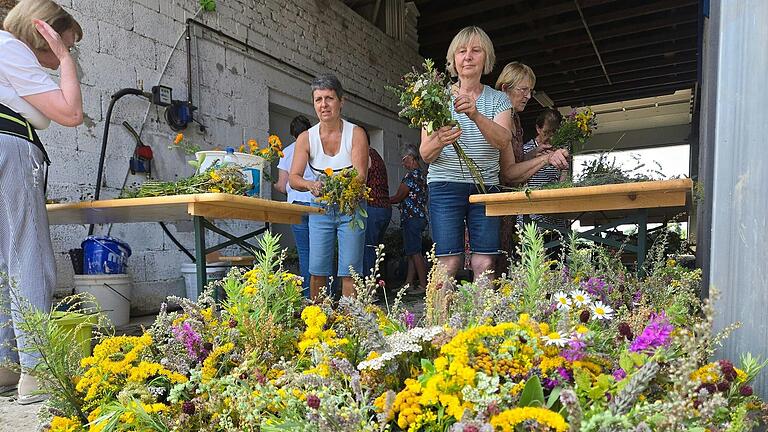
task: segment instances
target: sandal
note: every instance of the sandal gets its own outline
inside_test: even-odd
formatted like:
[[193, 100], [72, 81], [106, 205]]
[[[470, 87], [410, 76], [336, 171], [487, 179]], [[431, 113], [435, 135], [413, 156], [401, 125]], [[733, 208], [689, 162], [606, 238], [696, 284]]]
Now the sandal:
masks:
[[17, 400], [17, 404], [22, 405], [29, 405], [38, 403], [43, 402], [49, 399], [50, 395], [48, 394], [35, 393], [30, 395], [19, 396]]

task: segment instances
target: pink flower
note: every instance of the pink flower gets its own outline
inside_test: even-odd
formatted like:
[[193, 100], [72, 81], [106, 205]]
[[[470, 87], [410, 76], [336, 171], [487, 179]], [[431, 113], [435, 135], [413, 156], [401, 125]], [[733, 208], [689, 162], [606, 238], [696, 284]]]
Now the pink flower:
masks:
[[630, 351], [635, 352], [641, 352], [655, 349], [662, 346], [668, 346], [670, 342], [670, 335], [674, 328], [670, 323], [664, 312], [660, 314], [652, 314], [650, 322], [643, 331], [632, 343], [630, 347]]

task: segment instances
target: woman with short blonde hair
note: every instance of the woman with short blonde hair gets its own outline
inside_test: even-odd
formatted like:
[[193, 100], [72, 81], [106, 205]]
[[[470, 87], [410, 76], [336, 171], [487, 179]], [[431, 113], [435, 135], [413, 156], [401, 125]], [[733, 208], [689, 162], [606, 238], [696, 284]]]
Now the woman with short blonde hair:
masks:
[[[50, 162], [36, 131], [47, 128], [52, 120], [65, 126], [77, 126], [83, 122], [82, 97], [75, 63], [69, 51], [82, 37], [82, 27], [62, 7], [50, 0], [21, 0], [9, 13], [3, 23], [4, 31], [0, 31], [0, 145], [0, 214], [4, 215], [0, 228], [0, 272], [15, 282], [17, 295], [39, 310], [50, 311], [52, 295], [56, 284], [55, 263], [45, 203], [46, 164]], [[21, 363], [21, 376], [0, 366], [0, 389], [5, 391], [17, 386], [20, 405], [43, 400], [37, 393], [39, 383], [28, 373], [39, 361], [24, 347], [24, 335], [19, 333], [16, 313], [9, 316], [0, 312], [0, 364]], [[0, 280], [0, 297], [9, 298], [11, 283], [7, 280]], [[60, 70], [60, 84], [54, 82], [44, 68]]]
[[465, 228], [469, 234], [472, 271], [477, 279], [492, 268], [499, 249], [499, 222], [497, 217], [486, 216], [483, 204], [469, 204], [469, 196], [480, 192], [472, 176], [462, 162], [451, 144], [456, 141], [481, 170], [483, 181], [489, 191], [498, 191], [499, 177], [499, 152], [510, 145], [511, 135], [508, 128], [511, 121], [509, 100], [503, 93], [481, 83], [481, 77], [491, 71], [495, 62], [495, 53], [488, 35], [479, 27], [465, 27], [454, 37], [447, 51], [446, 60], [448, 72], [457, 78], [458, 82], [452, 86], [452, 118], [461, 127], [457, 128], [446, 126], [430, 134], [422, 129], [420, 151], [422, 157], [430, 166], [427, 178], [430, 204], [429, 210], [433, 237], [439, 262], [444, 266], [449, 276], [453, 277], [463, 264]]
[[489, 74], [492, 71], [495, 64], [495, 50], [489, 37], [485, 31], [478, 27], [474, 26], [469, 26], [461, 30], [453, 39], [448, 49], [446, 57], [446, 69], [452, 77], [457, 77], [458, 73], [455, 64], [455, 56], [458, 50], [466, 46], [470, 41], [475, 40], [477, 41], [485, 54], [485, 58], [483, 66], [483, 75]]

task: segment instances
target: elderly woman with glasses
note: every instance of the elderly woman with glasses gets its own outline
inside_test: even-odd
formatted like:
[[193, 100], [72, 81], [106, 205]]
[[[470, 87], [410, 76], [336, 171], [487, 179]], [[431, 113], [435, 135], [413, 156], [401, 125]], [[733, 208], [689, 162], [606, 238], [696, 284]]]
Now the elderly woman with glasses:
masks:
[[[42, 311], [49, 311], [56, 282], [55, 263], [45, 204], [45, 188], [48, 157], [36, 131], [47, 128], [52, 121], [64, 126], [77, 126], [83, 122], [82, 98], [75, 62], [68, 51], [84, 36], [81, 27], [74, 18], [57, 4], [49, 0], [21, 0], [6, 16], [0, 36], [0, 213], [0, 274], [15, 281], [17, 294], [34, 307]], [[35, 394], [39, 383], [28, 373], [39, 361], [25, 348], [24, 335], [19, 332], [17, 313], [10, 317], [0, 310], [0, 390], [5, 391], [17, 386], [20, 404], [32, 403], [41, 400], [41, 395]], [[0, 309], [6, 309], [10, 291], [10, 282], [0, 277]], [[2, 366], [9, 363], [20, 363], [22, 372], [20, 376]], [[45, 69], [60, 70], [60, 85], [53, 80]]]
[[426, 263], [422, 254], [422, 234], [427, 224], [427, 187], [426, 178], [420, 166], [418, 150], [412, 146], [407, 146], [403, 154], [402, 165], [408, 172], [403, 178], [395, 195], [388, 198], [391, 204], [400, 204], [401, 221], [404, 249], [404, 254], [408, 260], [408, 270], [405, 282], [407, 286], [412, 286], [414, 275], [418, 276], [419, 284], [417, 288], [411, 289], [410, 294], [421, 294], [425, 292], [427, 282], [426, 271]]
[[460, 160], [451, 144], [456, 141], [481, 169], [484, 183], [489, 191], [498, 191], [500, 151], [509, 146], [511, 135], [509, 128], [511, 121], [510, 102], [503, 93], [481, 83], [482, 75], [490, 73], [495, 62], [494, 48], [487, 34], [479, 27], [465, 27], [453, 38], [446, 56], [447, 69], [451, 76], [459, 80], [453, 87], [451, 114], [461, 128], [444, 127], [431, 134], [422, 129], [420, 151], [423, 159], [430, 164], [428, 179], [432, 234], [439, 262], [446, 269], [448, 276], [453, 277], [463, 264], [465, 228], [468, 232], [471, 257], [470, 261], [475, 280], [493, 268], [499, 249], [499, 218], [486, 216], [484, 204], [469, 204], [469, 196], [479, 192], [474, 179]]
[[[340, 82], [334, 75], [320, 75], [311, 84], [313, 105], [319, 122], [308, 130], [300, 134], [297, 140], [289, 176], [289, 186], [298, 191], [309, 191], [316, 197], [320, 196], [322, 184], [319, 180], [308, 180], [303, 177], [308, 165], [317, 175], [329, 168], [335, 172], [354, 167], [362, 181], [366, 181], [369, 159], [369, 144], [364, 130], [341, 117], [344, 98], [344, 91]], [[351, 216], [345, 215], [332, 208], [327, 208], [324, 214], [312, 214], [309, 218], [309, 240], [311, 253], [309, 259], [310, 287], [310, 298], [315, 299], [323, 286], [328, 285], [328, 278], [334, 273], [332, 258], [338, 242], [338, 265], [335, 272], [342, 280], [342, 296], [353, 296], [355, 291], [350, 268], [362, 275], [365, 240], [365, 229], [359, 229], [351, 225]]]
[[[506, 93], [512, 106], [512, 144], [503, 150], [500, 158], [501, 172], [500, 176], [502, 184], [510, 186], [516, 186], [525, 182], [542, 169], [551, 166], [558, 170], [567, 169], [569, 153], [564, 149], [552, 150], [551, 146], [547, 144], [534, 147], [528, 152], [524, 153], [523, 132], [519, 118], [519, 113], [523, 111], [535, 92], [536, 77], [531, 68], [524, 64], [517, 62], [511, 62], [504, 67], [496, 82], [496, 88]], [[515, 220], [515, 216], [502, 217], [500, 233], [502, 248], [508, 255], [512, 254], [514, 249], [513, 236]]]

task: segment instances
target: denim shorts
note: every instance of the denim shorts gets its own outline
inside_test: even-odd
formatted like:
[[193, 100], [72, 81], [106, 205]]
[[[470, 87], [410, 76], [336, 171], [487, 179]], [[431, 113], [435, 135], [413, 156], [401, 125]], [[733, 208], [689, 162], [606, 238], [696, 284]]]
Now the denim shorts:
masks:
[[[429, 197], [430, 201], [429, 206], [432, 235], [437, 256], [459, 255], [464, 253], [464, 234], [466, 225], [469, 235], [470, 252], [480, 254], [498, 254], [500, 246], [499, 230], [500, 226], [500, 217], [486, 216], [486, 208], [484, 204], [469, 204], [469, 195], [479, 193], [475, 184], [440, 181], [436, 181], [428, 184]], [[488, 192], [498, 192], [498, 186], [486, 186]]]
[[[362, 275], [365, 240], [365, 227], [361, 229], [357, 227], [353, 228], [350, 222], [353, 217], [341, 214], [332, 209], [327, 209], [324, 214], [310, 214], [309, 219], [309, 240], [310, 246], [309, 273], [314, 276], [334, 276], [333, 259], [338, 241], [338, 256], [336, 277], [351, 276], [350, 266], [358, 273]], [[322, 207], [316, 203], [312, 203], [312, 207]]]
[[422, 253], [422, 234], [426, 226], [426, 219], [419, 217], [402, 218], [401, 224], [404, 246], [404, 254], [408, 256]]

